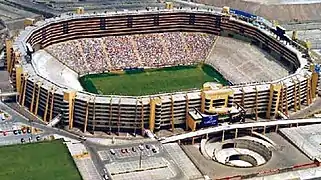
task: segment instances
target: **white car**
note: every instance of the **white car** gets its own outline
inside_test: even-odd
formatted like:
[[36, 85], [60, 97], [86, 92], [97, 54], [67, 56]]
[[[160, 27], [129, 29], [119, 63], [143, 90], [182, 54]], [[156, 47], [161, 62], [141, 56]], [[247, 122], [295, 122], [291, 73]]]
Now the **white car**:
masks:
[[103, 176], [104, 180], [109, 180], [109, 178], [107, 174], [104, 174]]
[[84, 141], [86, 141], [86, 137], [84, 136], [79, 136], [79, 140], [80, 139]]

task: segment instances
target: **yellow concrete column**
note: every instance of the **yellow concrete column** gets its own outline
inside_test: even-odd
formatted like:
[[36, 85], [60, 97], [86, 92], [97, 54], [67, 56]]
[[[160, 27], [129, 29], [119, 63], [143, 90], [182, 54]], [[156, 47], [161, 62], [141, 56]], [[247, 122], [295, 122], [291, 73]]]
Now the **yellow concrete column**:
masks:
[[277, 114], [279, 106], [281, 92], [282, 84], [276, 84], [274, 87], [274, 91], [277, 91], [277, 98], [275, 103], [276, 105], [275, 110], [273, 114], [274, 114], [273, 118], [275, 118], [276, 113]]
[[[270, 119], [271, 117], [271, 113], [273, 113], [273, 115], [274, 117], [277, 112], [279, 104], [280, 96], [280, 92], [282, 85], [280, 84], [271, 84], [270, 87], [270, 93], [268, 106], [266, 116], [266, 118]], [[275, 102], [273, 99], [275, 90], [276, 92], [277, 90], [277, 99]], [[274, 112], [271, 112], [272, 110], [272, 105], [275, 104], [275, 108]]]
[[74, 100], [76, 96], [76, 92], [74, 91], [68, 91], [64, 92], [64, 101], [67, 101], [68, 103], [69, 111], [69, 115], [68, 119], [69, 123], [69, 129], [72, 129], [73, 127], [73, 116], [74, 104]]
[[205, 111], [205, 93], [203, 89], [201, 92], [201, 112], [204, 113]]
[[319, 78], [318, 75], [319, 77], [318, 73], [314, 72], [312, 74], [311, 83], [311, 87], [312, 99], [315, 99], [317, 95], [317, 91], [318, 79]]
[[26, 18], [24, 21], [24, 27], [30, 26], [34, 24], [35, 23], [35, 19], [33, 18]]
[[282, 85], [281, 92], [281, 98], [280, 96], [281, 100], [281, 106], [280, 109], [281, 107], [281, 112], [284, 113], [284, 88]]
[[84, 14], [85, 12], [84, 7], [78, 7], [76, 10], [76, 14]]
[[21, 80], [22, 81], [21, 79], [23, 71], [22, 67], [19, 65], [15, 65], [16, 73], [16, 89], [19, 94], [21, 94], [21, 82], [22, 84]]
[[7, 67], [6, 67], [8, 72], [11, 73], [12, 69], [11, 66], [12, 68], [11, 64], [12, 56], [12, 44], [13, 44], [12, 40], [6, 40], [5, 44], [6, 46], [6, 54], [7, 56], [6, 61]]
[[156, 103], [154, 99], [152, 97], [150, 100], [150, 113], [149, 124], [149, 128], [151, 132], [154, 132], [155, 124], [155, 113]]

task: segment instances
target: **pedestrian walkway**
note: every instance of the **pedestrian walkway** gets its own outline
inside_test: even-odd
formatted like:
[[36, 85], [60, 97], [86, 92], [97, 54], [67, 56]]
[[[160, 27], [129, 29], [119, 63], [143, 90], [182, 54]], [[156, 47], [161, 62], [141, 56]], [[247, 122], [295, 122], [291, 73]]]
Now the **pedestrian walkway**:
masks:
[[95, 166], [86, 148], [83, 144], [79, 143], [67, 142], [66, 144], [70, 153], [71, 154], [78, 169], [83, 179], [84, 180], [102, 180], [102, 179]]

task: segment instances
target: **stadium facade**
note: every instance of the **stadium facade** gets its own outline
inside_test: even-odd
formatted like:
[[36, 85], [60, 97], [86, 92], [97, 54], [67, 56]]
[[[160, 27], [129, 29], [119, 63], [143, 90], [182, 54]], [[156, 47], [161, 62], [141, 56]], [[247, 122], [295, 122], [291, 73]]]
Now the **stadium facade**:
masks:
[[137, 97], [100, 95], [74, 90], [63, 87], [40, 76], [30, 60], [31, 48], [35, 51], [55, 43], [80, 38], [90, 38], [115, 35], [182, 31], [211, 33], [217, 35], [240, 36], [250, 38], [253, 43], [272, 54], [276, 54], [281, 63], [290, 69], [293, 73], [287, 77], [271, 82], [259, 82], [227, 86], [222, 89], [231, 89], [234, 93], [228, 97], [229, 104], [237, 103], [245, 109], [247, 115], [257, 116], [262, 115], [272, 119], [280, 112], [288, 114], [290, 109], [297, 111], [303, 105], [311, 104], [316, 96], [318, 75], [310, 61], [305, 58], [306, 49], [292, 40], [284, 40], [271, 31], [276, 28], [263, 23], [257, 26], [230, 14], [198, 9], [179, 9], [126, 11], [122, 12], [86, 14], [68, 14], [38, 22], [25, 28], [15, 40], [6, 40], [6, 46], [7, 68], [12, 78], [13, 84], [19, 93], [18, 103], [28, 109], [32, 113], [40, 117], [47, 122], [60, 114], [62, 121], [71, 128], [78, 127], [85, 131], [100, 130], [115, 132], [125, 131], [138, 132], [147, 128], [152, 130], [173, 129], [177, 125], [185, 125], [189, 109], [196, 108], [200, 109], [202, 102], [207, 101], [201, 95], [201, 90]]

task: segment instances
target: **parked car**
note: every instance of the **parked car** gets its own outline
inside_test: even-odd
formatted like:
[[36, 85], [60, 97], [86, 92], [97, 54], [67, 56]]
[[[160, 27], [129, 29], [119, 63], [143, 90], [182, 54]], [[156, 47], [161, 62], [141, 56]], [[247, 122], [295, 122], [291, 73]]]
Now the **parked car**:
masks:
[[86, 137], [84, 136], [79, 136], [79, 139], [85, 141], [86, 141]]
[[150, 149], [150, 145], [146, 144], [146, 149]]
[[103, 176], [104, 180], [109, 180], [109, 178], [107, 174], [104, 174]]
[[152, 146], [152, 151], [153, 153], [157, 153], [158, 152], [157, 148], [153, 145]]
[[136, 152], [136, 148], [134, 147], [132, 147], [132, 151], [135, 152]]
[[110, 148], [110, 153], [113, 155], [115, 155], [115, 150], [111, 149]]

